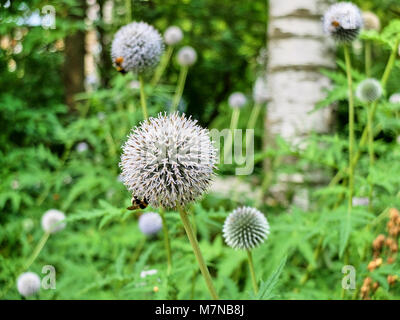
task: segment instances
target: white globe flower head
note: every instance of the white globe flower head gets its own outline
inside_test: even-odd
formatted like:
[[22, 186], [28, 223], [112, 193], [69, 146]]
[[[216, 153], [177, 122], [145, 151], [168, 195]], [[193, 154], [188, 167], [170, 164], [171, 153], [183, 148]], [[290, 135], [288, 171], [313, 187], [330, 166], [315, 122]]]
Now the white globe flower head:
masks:
[[65, 222], [61, 223], [59, 222], [66, 218], [64, 213], [58, 210], [54, 209], [50, 209], [44, 213], [42, 217], [41, 222], [42, 227], [45, 232], [54, 233], [55, 233], [62, 230], [66, 227], [66, 223]]
[[389, 99], [389, 102], [393, 104], [400, 104], [400, 93], [395, 93], [391, 95]]
[[139, 218], [139, 222], [138, 224], [140, 229], [142, 233], [148, 236], [152, 236], [156, 234], [161, 230], [162, 226], [162, 220], [159, 214], [154, 212], [149, 212], [142, 214]]
[[323, 20], [323, 28], [325, 33], [330, 35], [337, 41], [341, 43], [349, 43], [355, 40], [358, 36], [363, 25], [363, 21], [360, 9], [355, 5], [349, 2], [339, 2], [329, 7], [329, 8], [324, 15]]
[[162, 38], [159, 32], [152, 26], [144, 22], [133, 22], [120, 28], [114, 36], [111, 48], [111, 57], [118, 71], [125, 73], [131, 71], [140, 74], [153, 69], [159, 62], [164, 49], [164, 46]]
[[378, 80], [371, 78], [363, 80], [357, 87], [356, 92], [356, 94], [357, 98], [362, 102], [366, 103], [376, 101], [382, 96], [383, 92], [382, 86]]
[[239, 92], [235, 92], [231, 94], [228, 99], [228, 103], [231, 108], [240, 108], [244, 107], [247, 102], [247, 98], [246, 97], [243, 93]]
[[266, 79], [263, 77], [258, 77], [254, 85], [253, 92], [253, 98], [256, 103], [261, 104], [267, 102], [269, 99], [267, 85]]
[[17, 289], [20, 294], [25, 297], [27, 297], [31, 296], [35, 294], [39, 291], [41, 282], [39, 277], [36, 273], [30, 272], [25, 272], [27, 273], [23, 273], [18, 277], [17, 282]]
[[240, 207], [232, 212], [226, 219], [223, 226], [223, 236], [227, 244], [234, 249], [250, 250], [262, 244], [268, 237], [270, 230], [269, 224], [265, 216], [261, 212], [254, 208], [250, 207]]
[[364, 24], [364, 29], [367, 30], [372, 30], [379, 31], [381, 26], [379, 17], [374, 13], [369, 11], [367, 11], [362, 13], [362, 16]]
[[82, 153], [88, 150], [88, 144], [85, 142], [81, 142], [77, 144], [76, 149], [77, 152]]
[[171, 26], [167, 28], [164, 34], [164, 39], [165, 43], [172, 46], [175, 45], [180, 42], [183, 38], [183, 33], [181, 29], [179, 27], [175, 26]]
[[178, 60], [179, 65], [184, 66], [191, 66], [196, 62], [197, 58], [197, 54], [195, 50], [195, 49], [190, 46], [183, 46], [178, 52], [177, 60]]
[[208, 130], [201, 128], [196, 121], [175, 112], [171, 115], [161, 114], [156, 118], [151, 118], [147, 121], [143, 121], [140, 126], [133, 129], [124, 146], [120, 164], [122, 171], [123, 182], [136, 198], [146, 200], [152, 207], [176, 208], [178, 204], [182, 206], [194, 201], [202, 195], [209, 187], [214, 175], [213, 171], [216, 163], [216, 150], [212, 143]]

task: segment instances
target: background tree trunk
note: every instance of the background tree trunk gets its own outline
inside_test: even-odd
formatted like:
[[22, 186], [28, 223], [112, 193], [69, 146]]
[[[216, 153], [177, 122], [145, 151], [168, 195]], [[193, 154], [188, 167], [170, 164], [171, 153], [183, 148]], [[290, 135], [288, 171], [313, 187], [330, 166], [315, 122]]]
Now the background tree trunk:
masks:
[[[63, 72], [64, 76], [65, 98], [66, 103], [71, 111], [75, 109], [76, 105], [74, 96], [79, 93], [84, 91], [84, 86], [85, 74], [84, 70], [85, 48], [85, 31], [81, 30], [78, 30], [65, 38], [65, 55], [64, 70]], [[82, 15], [72, 14], [68, 14], [71, 20], [81, 21], [84, 19], [86, 11], [86, 0], [79, 0], [79, 8]]]
[[[319, 72], [321, 68], [333, 68], [335, 64], [334, 53], [331, 40], [323, 34], [321, 19], [323, 13], [329, 4], [328, 0], [270, 0], [268, 36], [269, 36], [268, 51], [268, 65], [267, 69], [268, 81], [268, 93], [270, 100], [267, 115], [265, 119], [266, 143], [273, 143], [275, 137], [279, 135], [292, 144], [297, 145], [312, 131], [321, 133], [329, 131], [332, 121], [332, 111], [329, 107], [311, 114], [307, 113], [314, 109], [315, 105], [324, 98], [324, 89], [330, 86], [329, 80]], [[289, 177], [285, 177], [285, 184]], [[298, 175], [295, 181], [299, 181]], [[278, 189], [282, 190], [282, 184]]]

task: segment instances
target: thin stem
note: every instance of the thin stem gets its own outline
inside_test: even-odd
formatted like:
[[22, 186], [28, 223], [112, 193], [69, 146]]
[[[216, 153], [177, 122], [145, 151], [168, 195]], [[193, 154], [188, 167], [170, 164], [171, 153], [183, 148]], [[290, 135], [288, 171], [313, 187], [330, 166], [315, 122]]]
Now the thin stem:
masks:
[[169, 63], [174, 49], [174, 46], [168, 46], [168, 48], [158, 68], [157, 68], [151, 83], [152, 85], [153, 86], [158, 85], [157, 84], [161, 78]]
[[254, 129], [260, 112], [261, 110], [262, 104], [258, 103], [256, 103], [252, 110], [251, 115], [250, 115], [247, 127], [247, 129]]
[[239, 119], [240, 115], [240, 108], [234, 108], [232, 112], [231, 120], [230, 125], [230, 135], [228, 135], [227, 140], [228, 141], [224, 144], [228, 147], [225, 149], [224, 150], [224, 162], [225, 164], [225, 160], [231, 152], [232, 150], [232, 143], [235, 129], [237, 129]]
[[182, 221], [188, 238], [191, 244], [201, 272], [206, 282], [206, 284], [211, 295], [214, 300], [218, 300], [218, 297], [214, 287], [212, 281], [209, 271], [200, 250], [200, 248], [197, 240], [192, 229], [191, 225], [186, 213], [178, 203], [177, 205], [180, 215]]
[[146, 121], [148, 118], [148, 114], [147, 109], [146, 98], [144, 88], [144, 83], [143, 76], [141, 75], [139, 75], [140, 89], [140, 97], [142, 110], [144, 118]]
[[[371, 170], [372, 171], [375, 159], [374, 152], [374, 141], [373, 122], [371, 106], [367, 108], [367, 112], [368, 118], [367, 117], [368, 137], [368, 149], [370, 162], [369, 165], [369, 170], [371, 174]], [[370, 182], [369, 204], [370, 211], [372, 208], [372, 200], [373, 188], [373, 184], [374, 183]]]
[[131, 22], [132, 18], [132, 11], [131, 0], [125, 0], [125, 8], [126, 14], [125, 19], [126, 17], [126, 22], [127, 24]]
[[45, 245], [50, 235], [50, 233], [49, 232], [45, 232], [37, 245], [34, 250], [31, 256], [28, 260], [24, 266], [24, 270], [27, 270], [34, 262], [38, 256]]
[[355, 140], [354, 135], [354, 106], [353, 87], [351, 71], [352, 70], [350, 56], [349, 47], [345, 44], [344, 49], [346, 67], [347, 79], [349, 99], [349, 183], [348, 188], [349, 195], [348, 208], [350, 213], [352, 206], [352, 201], [354, 190], [354, 173], [355, 165], [353, 164], [354, 150], [354, 144]]
[[169, 237], [169, 233], [167, 224], [165, 216], [165, 213], [163, 208], [161, 208], [160, 211], [160, 215], [162, 219], [163, 235], [164, 244], [166, 252], [167, 260], [167, 275], [170, 275], [172, 266], [172, 259], [170, 243]]
[[367, 40], [365, 43], [365, 72], [368, 78], [371, 74], [371, 62], [372, 58], [371, 47], [371, 42]]
[[254, 292], [256, 295], [258, 292], [258, 286], [255, 273], [253, 261], [252, 256], [252, 252], [249, 250], [247, 250], [248, 260], [249, 266]]
[[171, 113], [175, 112], [177, 109], [182, 96], [185, 84], [188, 71], [188, 66], [182, 66], [180, 72], [178, 81], [177, 86], [173, 100], [173, 102], [171, 108]]
[[400, 42], [400, 38], [399, 37], [396, 41], [391, 53], [388, 63], [383, 74], [381, 82], [383, 87], [386, 87], [386, 85], [392, 70], [394, 66], [397, 55], [398, 50]]

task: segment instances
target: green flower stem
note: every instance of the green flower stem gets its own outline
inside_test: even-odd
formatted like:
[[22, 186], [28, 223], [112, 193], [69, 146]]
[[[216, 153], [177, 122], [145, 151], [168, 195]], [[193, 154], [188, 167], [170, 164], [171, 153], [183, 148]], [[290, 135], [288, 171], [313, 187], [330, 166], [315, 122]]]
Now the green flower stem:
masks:
[[191, 244], [201, 272], [206, 282], [206, 284], [211, 295], [214, 300], [218, 300], [218, 297], [214, 287], [212, 281], [210, 274], [203, 257], [201, 253], [199, 245], [197, 240], [195, 236], [189, 220], [187, 214], [179, 204], [177, 204], [178, 210], [186, 232], [188, 238]]
[[349, 99], [349, 182], [348, 187], [349, 187], [348, 191], [349, 195], [348, 208], [350, 213], [352, 206], [352, 201], [354, 190], [354, 178], [355, 164], [353, 163], [354, 151], [354, 144], [355, 140], [354, 135], [354, 106], [353, 85], [351, 71], [352, 70], [351, 63], [349, 48], [346, 44], [344, 47], [344, 51], [346, 66], [347, 79]]
[[38, 256], [45, 245], [50, 235], [50, 233], [49, 232], [45, 232], [37, 245], [34, 250], [32, 254], [24, 266], [24, 270], [27, 270], [34, 262]]
[[166, 252], [167, 260], [167, 275], [170, 275], [172, 267], [172, 259], [170, 243], [169, 237], [169, 233], [167, 224], [165, 216], [165, 213], [163, 208], [161, 208], [160, 211], [160, 215], [162, 219], [163, 237]]
[[143, 76], [141, 75], [139, 75], [140, 89], [140, 98], [143, 115], [144, 119], [147, 120], [148, 118], [148, 113], [147, 109], [146, 98], [144, 88], [144, 83]]
[[260, 112], [262, 107], [262, 104], [258, 103], [256, 103], [252, 109], [251, 115], [250, 115], [247, 127], [247, 129], [254, 129]]
[[[392, 50], [390, 57], [381, 80], [382, 87], [385, 89], [389, 77], [393, 69], [397, 53], [397, 49], [400, 43], [400, 39], [397, 39], [395, 45]], [[360, 149], [365, 146], [367, 142], [368, 134], [368, 125], [363, 131], [359, 144], [359, 149], [353, 159], [353, 165], [355, 166], [361, 156], [361, 152]], [[349, 168], [347, 167], [337, 172], [337, 173], [333, 178], [329, 184], [329, 186], [336, 185], [343, 177], [343, 176], [349, 172]], [[378, 103], [374, 102], [372, 106], [372, 118], [374, 118], [376, 111]]]
[[126, 24], [130, 23], [132, 20], [132, 10], [131, 1], [133, 0], [125, 0], [125, 5], [126, 17], [125, 15], [126, 20]]
[[367, 40], [365, 43], [365, 72], [367, 77], [370, 77], [371, 75], [371, 62], [372, 58], [371, 49], [371, 42]]
[[258, 292], [258, 286], [255, 273], [253, 261], [252, 254], [253, 253], [249, 250], [247, 250], [248, 260], [249, 266], [254, 292], [256, 295]]
[[[369, 170], [370, 172], [372, 171], [375, 159], [374, 152], [374, 134], [373, 127], [372, 108], [369, 106], [367, 109], [367, 113], [368, 139], [368, 149], [370, 161], [369, 166], [370, 166]], [[372, 200], [373, 188], [373, 184], [374, 183], [370, 182], [369, 201], [369, 205], [370, 211], [372, 208]]]
[[174, 46], [168, 46], [168, 48], [164, 56], [163, 57], [161, 62], [154, 75], [151, 83], [153, 87], [154, 86], [157, 85], [169, 63], [174, 49]]
[[235, 129], [237, 129], [239, 119], [240, 115], [240, 108], [234, 108], [232, 112], [230, 127], [230, 135], [228, 135], [227, 140], [228, 141], [224, 144], [228, 147], [225, 149], [224, 150], [224, 157], [223, 159], [225, 160], [229, 154], [230, 154], [232, 149], [232, 145], [234, 134]]
[[182, 96], [186, 80], [189, 66], [182, 66], [180, 72], [178, 81], [177, 86], [173, 100], [173, 101], [171, 109], [171, 113], [175, 112], [177, 109]]

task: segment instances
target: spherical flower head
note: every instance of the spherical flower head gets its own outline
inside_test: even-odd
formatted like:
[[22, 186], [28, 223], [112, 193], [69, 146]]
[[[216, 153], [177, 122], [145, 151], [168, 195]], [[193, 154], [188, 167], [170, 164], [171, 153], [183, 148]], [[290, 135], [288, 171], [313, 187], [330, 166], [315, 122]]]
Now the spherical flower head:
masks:
[[60, 231], [66, 227], [66, 223], [65, 222], [61, 223], [58, 223], [66, 218], [63, 212], [60, 211], [55, 209], [50, 209], [44, 213], [42, 217], [41, 222], [42, 227], [45, 232], [54, 233]]
[[400, 104], [400, 93], [395, 93], [391, 95], [389, 99], [389, 102], [393, 104]]
[[79, 143], [78, 143], [76, 147], [76, 151], [79, 153], [82, 153], [88, 150], [88, 144], [85, 142], [81, 142]]
[[178, 55], [177, 60], [180, 66], [191, 66], [196, 62], [197, 58], [197, 54], [195, 50], [195, 49], [190, 46], [184, 46], [178, 51]]
[[382, 87], [379, 81], [375, 79], [370, 78], [364, 80], [357, 86], [356, 93], [357, 98], [362, 102], [366, 103], [375, 101], [379, 99], [382, 95], [383, 91]]
[[140, 126], [134, 128], [123, 147], [120, 165], [122, 173], [123, 182], [136, 198], [146, 200], [152, 207], [177, 208], [177, 203], [183, 206], [197, 199], [209, 188], [216, 162], [216, 150], [212, 143], [208, 130], [201, 128], [196, 121], [175, 112], [171, 115], [161, 114], [156, 118], [151, 118], [147, 121], [143, 121]]
[[267, 83], [264, 77], [258, 77], [254, 85], [253, 92], [253, 98], [255, 102], [259, 104], [267, 102], [269, 98], [268, 94]]
[[31, 296], [35, 294], [39, 291], [40, 287], [40, 280], [39, 276], [35, 273], [31, 272], [27, 272], [20, 275], [17, 280], [17, 289], [20, 294], [25, 297]]
[[179, 27], [175, 26], [171, 26], [167, 28], [164, 34], [164, 39], [165, 43], [172, 46], [173, 45], [175, 45], [180, 42], [183, 38], [183, 33], [181, 29]]
[[242, 108], [247, 103], [247, 99], [245, 95], [243, 93], [239, 92], [235, 92], [231, 94], [228, 99], [228, 103], [231, 108]]
[[128, 72], [129, 71], [140, 74], [153, 69], [159, 62], [164, 49], [164, 45], [160, 33], [153, 27], [144, 22], [133, 22], [120, 28], [114, 36], [111, 48], [111, 55], [114, 63], [120, 71]]
[[225, 220], [223, 228], [223, 235], [226, 243], [231, 247], [235, 249], [250, 250], [262, 244], [267, 238], [270, 231], [269, 224], [265, 216], [261, 212], [254, 208], [250, 207], [242, 207], [233, 211]]
[[147, 235], [148, 236], [152, 236], [156, 234], [161, 230], [162, 226], [162, 220], [159, 214], [154, 212], [149, 212], [142, 214], [139, 218], [139, 228], [143, 234]]
[[349, 43], [355, 40], [358, 36], [363, 25], [363, 21], [362, 19], [361, 12], [357, 6], [349, 2], [340, 2], [329, 7], [329, 8], [324, 15], [323, 20], [323, 24], [324, 32], [330, 35], [337, 41], [341, 43]]
[[364, 27], [365, 30], [372, 30], [379, 31], [381, 26], [380, 24], [380, 20], [378, 16], [372, 12], [368, 11], [364, 12], [363, 11], [362, 15]]

